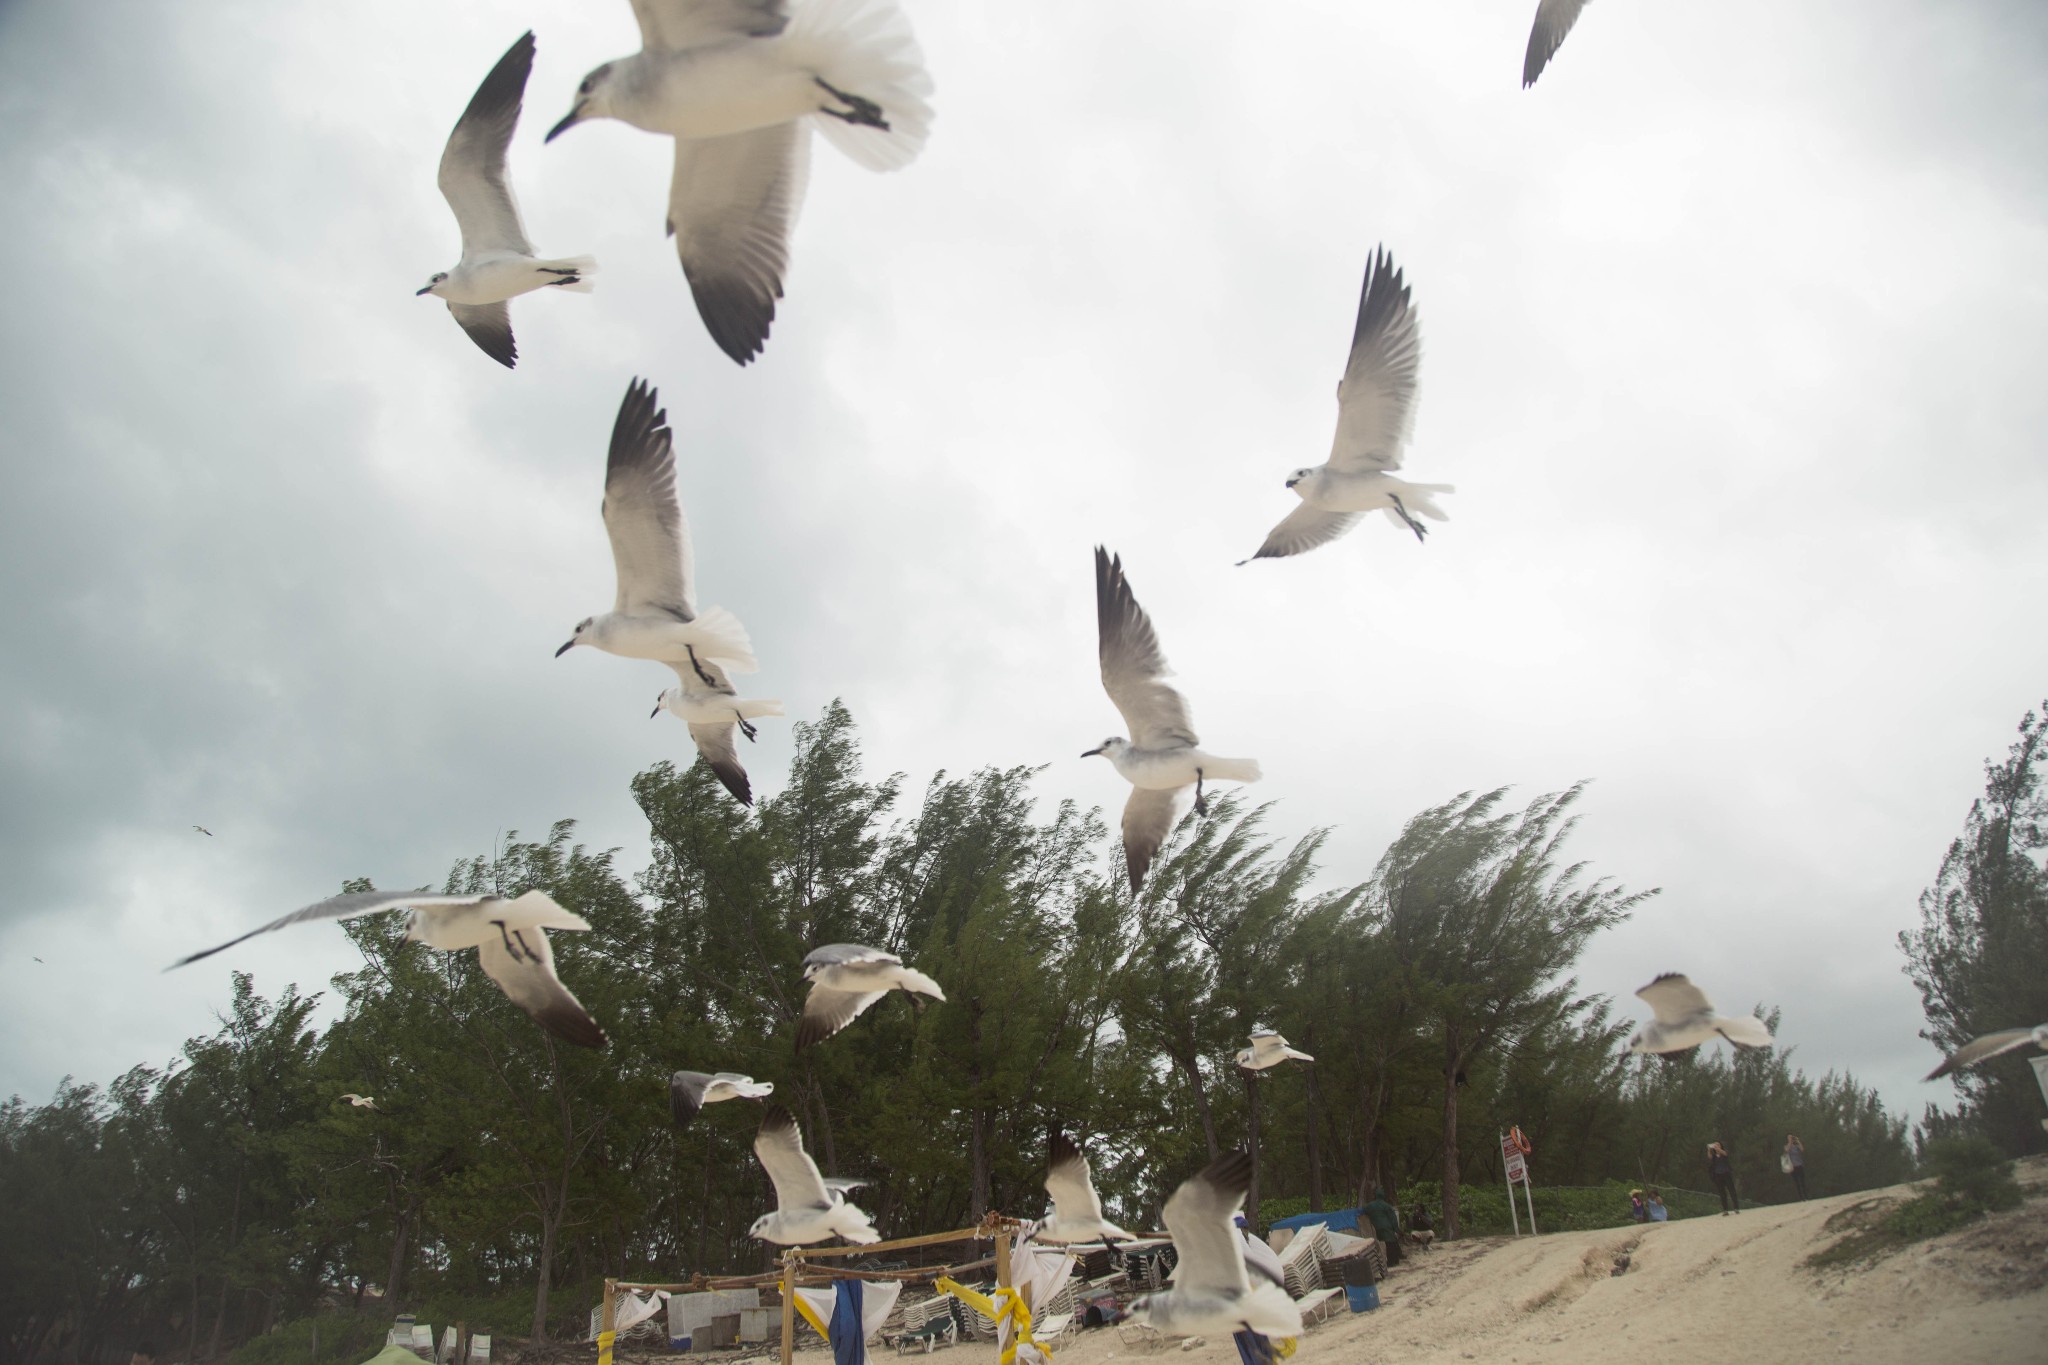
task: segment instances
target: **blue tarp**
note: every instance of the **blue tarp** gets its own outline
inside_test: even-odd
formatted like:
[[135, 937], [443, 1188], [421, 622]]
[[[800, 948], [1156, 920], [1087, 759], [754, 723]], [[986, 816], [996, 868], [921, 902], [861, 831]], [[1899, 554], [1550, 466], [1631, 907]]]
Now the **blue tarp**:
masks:
[[829, 1338], [836, 1365], [865, 1365], [864, 1331], [861, 1281], [843, 1279], [836, 1282], [836, 1305], [828, 1324]]
[[1355, 1233], [1359, 1226], [1361, 1210], [1356, 1207], [1332, 1211], [1306, 1213], [1272, 1221], [1268, 1226], [1273, 1229], [1286, 1228], [1297, 1229], [1319, 1223], [1326, 1224], [1332, 1232]]

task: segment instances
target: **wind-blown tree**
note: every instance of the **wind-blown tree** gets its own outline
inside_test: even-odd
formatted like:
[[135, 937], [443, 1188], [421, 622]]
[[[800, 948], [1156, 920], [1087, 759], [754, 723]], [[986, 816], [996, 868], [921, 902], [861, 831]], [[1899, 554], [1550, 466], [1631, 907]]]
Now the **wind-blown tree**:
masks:
[[[1921, 1033], [1945, 1053], [1982, 1034], [2048, 1022], [2048, 875], [2040, 857], [2048, 845], [2048, 794], [2041, 779], [2048, 764], [2048, 701], [2039, 713], [2028, 711], [2003, 762], [1987, 761], [1985, 794], [1972, 804], [1962, 833], [1947, 849], [1934, 884], [1920, 895], [1920, 928], [1898, 935], [1906, 971], [1921, 994], [1928, 1027]], [[1948, 1126], [1981, 1133], [2015, 1156], [2042, 1150], [2048, 1143], [2039, 1123], [2042, 1107], [2038, 1087], [2023, 1056], [2013, 1055], [1952, 1074], [1963, 1099], [1958, 1124]]]
[[1654, 892], [1629, 893], [1603, 879], [1581, 882], [1585, 863], [1562, 864], [1562, 845], [1577, 823], [1566, 814], [1584, 790], [1584, 784], [1538, 798], [1521, 812], [1501, 810], [1505, 788], [1477, 796], [1468, 793], [1413, 818], [1379, 863], [1372, 880], [1398, 960], [1413, 969], [1415, 986], [1437, 1040], [1442, 1071], [1442, 1209], [1445, 1234], [1456, 1237], [1459, 1173], [1458, 1094], [1468, 1062], [1504, 1039], [1557, 1023], [1573, 1008], [1575, 982], [1559, 980], [1594, 933], [1618, 923]]

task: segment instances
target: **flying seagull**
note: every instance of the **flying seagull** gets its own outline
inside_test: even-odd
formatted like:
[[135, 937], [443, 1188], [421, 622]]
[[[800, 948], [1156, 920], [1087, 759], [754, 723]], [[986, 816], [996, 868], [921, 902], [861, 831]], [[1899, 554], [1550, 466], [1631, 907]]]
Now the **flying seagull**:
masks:
[[1533, 86], [1549, 61], [1562, 44], [1588, 0], [1540, 0], [1533, 24], [1525, 57], [1522, 85], [1525, 89]]
[[735, 1071], [721, 1071], [707, 1076], [703, 1071], [679, 1071], [668, 1078], [668, 1112], [678, 1128], [688, 1128], [700, 1109], [709, 1104], [716, 1104], [721, 1100], [763, 1100], [776, 1092], [773, 1082], [756, 1080], [751, 1076], [743, 1076]]
[[1303, 502], [1276, 525], [1251, 559], [1286, 557], [1312, 550], [1345, 534], [1366, 513], [1376, 509], [1423, 540], [1427, 532], [1417, 515], [1440, 521], [1448, 519], [1432, 495], [1456, 491], [1451, 485], [1409, 483], [1396, 477], [1413, 425], [1420, 361], [1419, 319], [1410, 302], [1409, 288], [1383, 248], [1378, 248], [1368, 266], [1346, 369], [1337, 389], [1339, 417], [1331, 451], [1325, 465], [1295, 469], [1285, 483]]
[[704, 324], [720, 350], [744, 366], [765, 344], [788, 265], [789, 239], [804, 192], [812, 125], [858, 164], [873, 171], [894, 171], [916, 158], [933, 117], [926, 99], [932, 88], [908, 23], [891, 0], [633, 0], [643, 50], [594, 68], [580, 84], [573, 107], [547, 135], [550, 141], [574, 124], [606, 116], [675, 139], [667, 225]]
[[847, 1199], [847, 1192], [863, 1182], [823, 1178], [803, 1146], [801, 1134], [790, 1112], [779, 1104], [767, 1108], [753, 1145], [756, 1155], [772, 1180], [777, 1200], [776, 1210], [757, 1219], [749, 1230], [752, 1237], [786, 1246], [819, 1242], [836, 1235], [851, 1243], [865, 1244], [880, 1240], [867, 1214]]
[[195, 824], [191, 827], [196, 831], [208, 837], [215, 837], [210, 830], [200, 825]]
[[772, 699], [740, 699], [725, 670], [717, 663], [701, 660], [691, 665], [671, 665], [678, 677], [678, 685], [660, 693], [650, 719], [666, 710], [685, 722], [701, 758], [734, 797], [749, 807], [753, 803], [749, 778], [738, 757], [736, 734], [743, 734], [752, 743], [757, 732], [751, 718], [784, 715], [783, 702]]
[[2032, 1027], [2000, 1031], [1977, 1038], [1961, 1047], [1923, 1079], [1931, 1081], [1958, 1069], [1973, 1066], [1984, 1061], [2031, 1044], [2036, 1048], [2048, 1050], [2048, 1023]]
[[351, 1092], [342, 1094], [339, 1098], [348, 1102], [354, 1107], [358, 1108], [379, 1109], [373, 1097], [359, 1095]]
[[1250, 1036], [1251, 1047], [1239, 1050], [1235, 1055], [1236, 1064], [1242, 1069], [1253, 1071], [1264, 1071], [1291, 1059], [1314, 1063], [1314, 1057], [1291, 1047], [1283, 1036], [1272, 1030], [1256, 1030]]
[[1718, 1036], [1739, 1047], [1769, 1047], [1774, 1040], [1762, 1020], [1752, 1015], [1718, 1016], [1706, 995], [1682, 974], [1665, 973], [1635, 993], [1652, 1007], [1654, 1018], [1629, 1040], [1630, 1053], [1671, 1053], [1697, 1046]]
[[923, 994], [944, 1001], [943, 991], [931, 977], [903, 965], [901, 957], [875, 948], [848, 944], [832, 944], [817, 948], [803, 960], [804, 976], [812, 985], [800, 1017], [796, 1040], [797, 1051], [835, 1035], [894, 988]]
[[445, 145], [438, 172], [439, 189], [459, 222], [463, 255], [452, 271], [436, 272], [416, 294], [442, 297], [454, 319], [485, 354], [510, 369], [518, 358], [506, 301], [547, 286], [589, 293], [596, 262], [591, 256], [538, 260], [526, 235], [506, 173], [506, 151], [520, 115], [523, 95], [534, 57], [535, 37], [530, 30], [509, 48], [476, 91]]
[[1177, 1189], [1164, 1208], [1164, 1221], [1179, 1257], [1171, 1289], [1138, 1297], [1129, 1307], [1127, 1318], [1165, 1333], [1183, 1335], [1227, 1335], [1244, 1329], [1275, 1338], [1299, 1337], [1303, 1330], [1299, 1309], [1267, 1265], [1259, 1264], [1253, 1277], [1234, 1221], [1249, 1188], [1253, 1164], [1244, 1152], [1227, 1152]]
[[694, 564], [689, 532], [677, 491], [675, 458], [665, 410], [658, 410], [656, 390], [638, 378], [629, 385], [613, 427], [601, 510], [615, 560], [617, 593], [613, 611], [578, 622], [570, 640], [556, 651], [557, 658], [577, 645], [589, 645], [617, 655], [654, 660], [692, 669], [709, 688], [714, 682], [705, 664], [714, 660], [734, 672], [753, 672], [756, 667], [747, 633], [736, 617], [722, 608], [697, 609], [694, 592]]
[[1044, 1183], [1053, 1204], [1053, 1213], [1032, 1227], [1029, 1239], [1044, 1243], [1110, 1242], [1136, 1240], [1131, 1234], [1104, 1219], [1100, 1200], [1092, 1182], [1091, 1166], [1079, 1147], [1065, 1134], [1054, 1129], [1049, 1138], [1049, 1161]]
[[1183, 810], [1182, 799], [1191, 785], [1195, 812], [1207, 814], [1204, 781], [1215, 778], [1253, 783], [1262, 776], [1256, 760], [1217, 757], [1201, 751], [1185, 698], [1162, 679], [1171, 675], [1149, 617], [1136, 602], [1119, 561], [1098, 545], [1095, 551], [1099, 660], [1102, 685], [1132, 733], [1129, 739], [1113, 736], [1080, 756], [1105, 756], [1134, 789], [1123, 812], [1122, 830], [1130, 889], [1136, 894], [1152, 861]]
[[262, 934], [304, 922], [347, 919], [401, 907], [412, 909], [405, 938], [445, 952], [477, 947], [481, 968], [509, 998], [551, 1034], [573, 1045], [602, 1049], [606, 1044], [606, 1034], [557, 977], [545, 930], [588, 930], [586, 920], [560, 907], [545, 893], [535, 889], [511, 899], [485, 894], [442, 894], [423, 889], [397, 892], [373, 891], [344, 893], [307, 906], [216, 946], [178, 960], [171, 968], [187, 965]]

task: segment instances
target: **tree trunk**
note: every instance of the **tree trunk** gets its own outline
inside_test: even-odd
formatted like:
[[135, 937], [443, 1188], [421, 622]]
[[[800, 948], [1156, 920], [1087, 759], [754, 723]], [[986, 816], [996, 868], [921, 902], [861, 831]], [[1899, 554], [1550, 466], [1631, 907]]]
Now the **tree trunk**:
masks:
[[1442, 1166], [1442, 1223], [1445, 1241], [1455, 1240], [1460, 1234], [1457, 1215], [1459, 1180], [1457, 1129], [1457, 1077], [1461, 1067], [1462, 1058], [1453, 1035], [1447, 1031], [1445, 1055]]
[[1190, 1087], [1204, 1134], [1209, 1160], [1213, 1161], [1219, 1156], [1221, 1151], [1216, 1132], [1214, 1120], [1196, 1060], [1190, 1056], [1184, 1056], [1176, 1052], [1174, 1060]]
[[1320, 1111], [1319, 1090], [1312, 1066], [1307, 1077], [1306, 1142], [1307, 1190], [1309, 1209], [1315, 1211], [1322, 1209], [1322, 1186], [1321, 1155], [1319, 1141]]
[[543, 1217], [543, 1238], [537, 1261], [537, 1281], [534, 1313], [530, 1336], [535, 1343], [548, 1341], [547, 1319], [550, 1284], [557, 1231], [561, 1220], [559, 1210], [552, 1210]]
[[979, 1001], [969, 1001], [969, 1044], [972, 1063], [969, 1069], [970, 1090], [977, 1102], [970, 1110], [970, 1222], [978, 1224], [989, 1210], [992, 1198], [989, 1152], [989, 1111], [978, 1103], [981, 1096], [982, 1073], [980, 1061], [981, 1051], [981, 1010]]
[[1248, 1096], [1248, 1142], [1251, 1172], [1244, 1210], [1248, 1222], [1255, 1227], [1259, 1221], [1260, 1177], [1260, 1138], [1261, 1100], [1258, 1073], [1241, 1070]]
[[412, 1210], [409, 1203], [394, 1209], [393, 1241], [384, 1290], [384, 1307], [394, 1314], [398, 1311], [402, 1280], [406, 1262]]

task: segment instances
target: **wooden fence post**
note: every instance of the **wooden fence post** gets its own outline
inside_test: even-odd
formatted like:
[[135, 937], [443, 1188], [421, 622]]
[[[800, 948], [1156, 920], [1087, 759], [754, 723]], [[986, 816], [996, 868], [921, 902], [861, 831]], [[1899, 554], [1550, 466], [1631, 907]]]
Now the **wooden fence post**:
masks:
[[796, 1253], [793, 1248], [783, 1251], [782, 1281], [781, 1330], [782, 1334], [781, 1357], [782, 1365], [792, 1365], [794, 1348], [795, 1309], [794, 1305], [795, 1285], [795, 1275], [794, 1270]]

